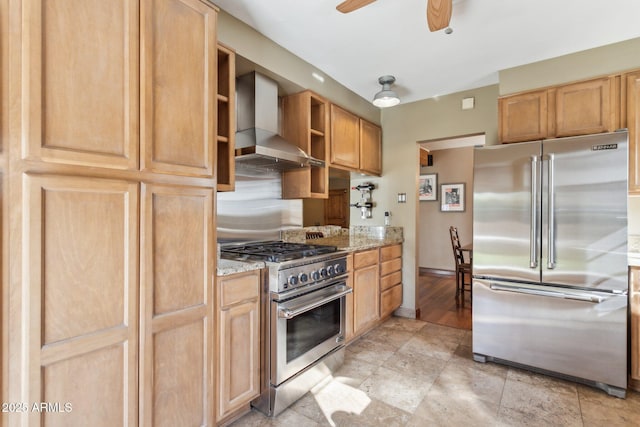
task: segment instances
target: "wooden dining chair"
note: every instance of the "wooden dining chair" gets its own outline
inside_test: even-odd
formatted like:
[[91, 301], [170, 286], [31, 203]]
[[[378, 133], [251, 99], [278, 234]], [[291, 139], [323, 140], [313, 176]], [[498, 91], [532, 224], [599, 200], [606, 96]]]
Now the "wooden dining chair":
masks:
[[462, 301], [464, 301], [464, 291], [468, 291], [472, 297], [472, 251], [469, 249], [463, 249], [461, 246], [458, 234], [457, 228], [453, 226], [449, 228], [453, 253], [455, 262], [456, 284], [456, 300], [462, 293]]

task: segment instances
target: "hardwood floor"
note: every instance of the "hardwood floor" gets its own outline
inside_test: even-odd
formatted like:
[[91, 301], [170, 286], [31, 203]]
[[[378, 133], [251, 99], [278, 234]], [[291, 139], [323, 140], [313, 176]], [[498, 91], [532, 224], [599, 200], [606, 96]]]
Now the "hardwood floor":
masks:
[[461, 329], [471, 330], [472, 323], [470, 294], [465, 291], [457, 301], [455, 295], [456, 287], [455, 276], [453, 272], [449, 272], [435, 271], [421, 268], [418, 283], [418, 305], [420, 316], [420, 320]]

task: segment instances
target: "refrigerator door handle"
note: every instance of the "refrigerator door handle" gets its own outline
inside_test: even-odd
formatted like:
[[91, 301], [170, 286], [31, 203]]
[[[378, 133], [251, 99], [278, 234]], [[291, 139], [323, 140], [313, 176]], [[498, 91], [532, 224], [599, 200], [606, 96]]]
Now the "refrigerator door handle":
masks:
[[537, 244], [538, 240], [537, 235], [538, 225], [537, 204], [538, 182], [538, 156], [532, 154], [531, 159], [531, 198], [530, 202], [531, 204], [530, 227], [530, 268], [534, 269], [538, 268], [538, 261], [537, 252], [538, 254]]
[[548, 216], [547, 257], [547, 269], [554, 269], [556, 265], [555, 252], [555, 219], [554, 215], [555, 211], [554, 200], [555, 200], [554, 183], [554, 154], [550, 153], [546, 157], [548, 161], [548, 188], [547, 192], [548, 202]]
[[586, 302], [590, 302], [598, 304], [606, 300], [606, 297], [585, 292], [562, 292], [521, 287], [495, 284], [490, 285], [491, 290], [524, 294], [555, 298], [576, 300]]

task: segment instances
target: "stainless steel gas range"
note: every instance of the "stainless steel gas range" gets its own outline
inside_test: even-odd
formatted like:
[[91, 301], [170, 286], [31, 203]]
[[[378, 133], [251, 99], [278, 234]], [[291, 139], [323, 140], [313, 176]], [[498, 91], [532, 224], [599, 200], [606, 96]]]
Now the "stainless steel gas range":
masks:
[[342, 365], [344, 358], [345, 317], [346, 295], [353, 290], [347, 286], [346, 253], [331, 246], [300, 244], [277, 241], [225, 244], [221, 248], [221, 256], [227, 259], [264, 261], [268, 270], [268, 286], [265, 290], [263, 325], [263, 374], [260, 397], [252, 402], [253, 406], [269, 416], [276, 416]]

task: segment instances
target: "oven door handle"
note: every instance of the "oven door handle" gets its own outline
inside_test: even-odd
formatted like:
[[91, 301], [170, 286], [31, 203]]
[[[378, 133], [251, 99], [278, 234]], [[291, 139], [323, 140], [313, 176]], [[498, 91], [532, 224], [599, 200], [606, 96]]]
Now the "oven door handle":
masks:
[[309, 302], [307, 302], [296, 307], [286, 308], [280, 308], [278, 311], [278, 318], [291, 319], [301, 314], [323, 305], [336, 299], [341, 298], [352, 292], [352, 288], [342, 285], [339, 291], [330, 293], [329, 295], [322, 296]]

